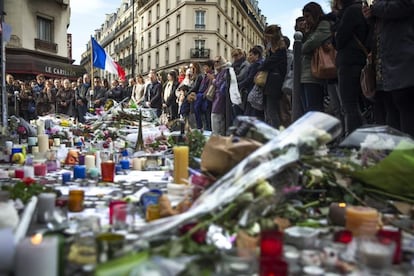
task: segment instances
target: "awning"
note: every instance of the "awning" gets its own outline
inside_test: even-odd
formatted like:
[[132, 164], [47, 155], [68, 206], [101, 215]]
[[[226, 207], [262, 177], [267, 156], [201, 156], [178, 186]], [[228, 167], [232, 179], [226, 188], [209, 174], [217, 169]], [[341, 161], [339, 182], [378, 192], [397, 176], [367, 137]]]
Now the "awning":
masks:
[[6, 73], [15, 74], [30, 74], [35, 76], [39, 74], [43, 74], [47, 77], [56, 78], [68, 78], [73, 80], [83, 76], [82, 75], [87, 72], [83, 66], [82, 66], [65, 63], [57, 61], [48, 60], [44, 58], [35, 57], [28, 55], [19, 55], [7, 54], [6, 57]]

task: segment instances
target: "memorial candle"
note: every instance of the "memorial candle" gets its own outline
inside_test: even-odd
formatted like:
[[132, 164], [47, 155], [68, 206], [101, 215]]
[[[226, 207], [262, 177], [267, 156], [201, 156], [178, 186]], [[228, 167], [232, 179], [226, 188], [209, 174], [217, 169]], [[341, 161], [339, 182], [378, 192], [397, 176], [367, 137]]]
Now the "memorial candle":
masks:
[[86, 155], [85, 158], [85, 165], [87, 170], [91, 168], [95, 168], [95, 156], [93, 155]]
[[15, 276], [58, 276], [58, 240], [56, 236], [43, 237], [41, 234], [37, 234], [32, 237], [23, 239], [17, 246], [15, 260]]
[[174, 173], [173, 175], [174, 179], [174, 183], [181, 184], [187, 184], [187, 180], [189, 176], [188, 172], [189, 160], [189, 147], [187, 146], [176, 146], [173, 148], [174, 158]]
[[49, 149], [49, 139], [48, 135], [44, 134], [39, 134], [38, 137], [38, 141], [39, 151], [40, 153], [44, 153], [48, 151]]

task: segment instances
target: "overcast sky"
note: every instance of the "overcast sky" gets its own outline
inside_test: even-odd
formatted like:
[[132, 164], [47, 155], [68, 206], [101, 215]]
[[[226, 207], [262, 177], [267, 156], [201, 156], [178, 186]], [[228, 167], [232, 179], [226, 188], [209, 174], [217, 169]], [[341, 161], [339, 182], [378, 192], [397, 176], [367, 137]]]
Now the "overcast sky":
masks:
[[[123, 0], [71, 0], [71, 23], [68, 32], [72, 34], [72, 53], [75, 64], [79, 64], [81, 58], [81, 54], [86, 50], [86, 44], [88, 43], [90, 36], [94, 34], [94, 30], [99, 28], [104, 21], [106, 14], [115, 12]], [[304, 5], [311, 1], [297, 0], [259, 0], [259, 7], [262, 11], [262, 14], [267, 17], [268, 24], [279, 24], [282, 28], [282, 32], [289, 37], [293, 42], [294, 25], [295, 19], [302, 14], [302, 9]], [[329, 0], [314, 0], [322, 6], [325, 12], [329, 12]]]

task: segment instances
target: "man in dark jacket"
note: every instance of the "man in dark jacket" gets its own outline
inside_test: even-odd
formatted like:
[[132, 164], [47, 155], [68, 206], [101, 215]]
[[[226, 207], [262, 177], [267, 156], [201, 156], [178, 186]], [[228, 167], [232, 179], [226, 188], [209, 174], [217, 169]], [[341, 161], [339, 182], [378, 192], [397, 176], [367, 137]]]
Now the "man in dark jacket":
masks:
[[338, 74], [339, 96], [342, 109], [344, 114], [345, 130], [345, 135], [349, 134], [354, 130], [363, 124], [359, 103], [362, 92], [360, 82], [361, 71], [366, 61], [366, 55], [359, 43], [364, 44], [367, 38], [368, 32], [368, 24], [362, 13], [361, 1], [349, 0], [340, 0], [341, 8], [338, 14], [338, 22], [336, 26], [335, 45], [337, 50], [336, 63], [338, 70]]
[[146, 89], [144, 99], [145, 97], [146, 107], [157, 109], [156, 110], [157, 116], [160, 116], [162, 112], [162, 86], [158, 80], [156, 71], [153, 68], [149, 73], [150, 83], [147, 87]]

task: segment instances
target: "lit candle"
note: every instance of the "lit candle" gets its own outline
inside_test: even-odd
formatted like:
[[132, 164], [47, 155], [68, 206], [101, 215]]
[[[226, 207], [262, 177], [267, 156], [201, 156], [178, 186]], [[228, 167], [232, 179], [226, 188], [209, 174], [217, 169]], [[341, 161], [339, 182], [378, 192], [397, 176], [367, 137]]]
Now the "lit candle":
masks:
[[328, 213], [329, 221], [334, 225], [341, 226], [345, 226], [345, 219], [346, 207], [346, 203], [331, 203], [330, 207], [329, 208], [329, 215]]
[[58, 240], [56, 236], [43, 237], [41, 234], [37, 234], [32, 237], [23, 239], [17, 246], [15, 260], [15, 276], [25, 276], [29, 275], [34, 276], [58, 276]]
[[176, 146], [173, 148], [174, 158], [174, 173], [173, 175], [174, 179], [174, 183], [181, 184], [187, 184], [187, 180], [189, 176], [188, 172], [189, 160], [189, 147], [187, 146]]
[[93, 155], [86, 155], [85, 158], [85, 165], [87, 170], [91, 168], [94, 168], [95, 166], [95, 156]]
[[39, 151], [40, 153], [44, 153], [48, 151], [49, 149], [49, 139], [48, 135], [44, 134], [40, 134], [39, 136], [38, 134], [38, 141]]
[[38, 196], [37, 211], [37, 221], [42, 223], [47, 222], [47, 216], [51, 216], [55, 208], [56, 193], [42, 193]]

